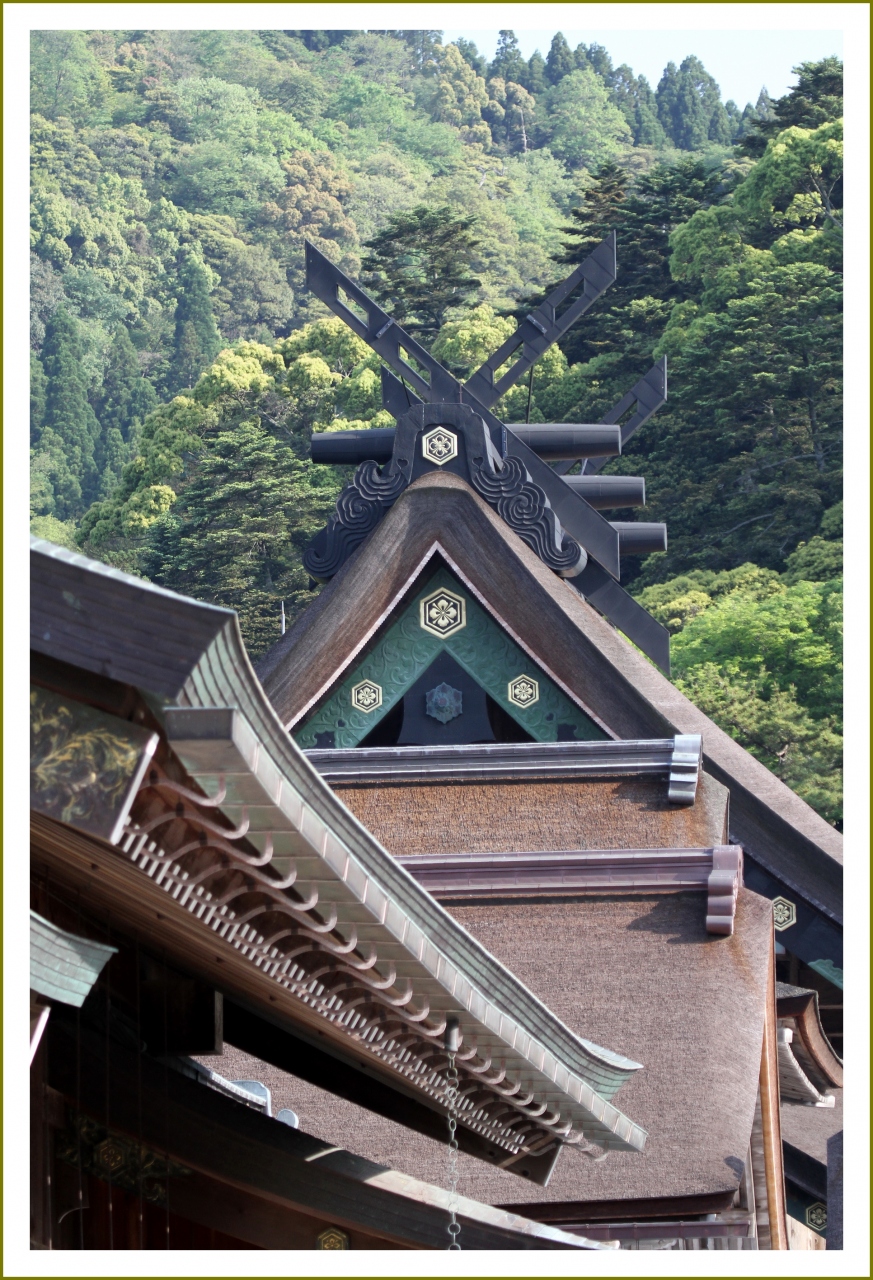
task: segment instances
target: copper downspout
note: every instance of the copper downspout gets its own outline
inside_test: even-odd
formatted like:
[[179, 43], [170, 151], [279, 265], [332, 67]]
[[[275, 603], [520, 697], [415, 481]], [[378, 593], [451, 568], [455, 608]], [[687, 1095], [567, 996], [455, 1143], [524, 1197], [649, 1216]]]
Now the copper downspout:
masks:
[[787, 1230], [780, 1116], [780, 1104], [776, 1036], [777, 1021], [775, 993], [775, 955], [774, 942], [775, 934], [771, 933], [760, 1081], [760, 1090], [765, 1181], [767, 1196], [771, 1250], [785, 1250], [789, 1248]]

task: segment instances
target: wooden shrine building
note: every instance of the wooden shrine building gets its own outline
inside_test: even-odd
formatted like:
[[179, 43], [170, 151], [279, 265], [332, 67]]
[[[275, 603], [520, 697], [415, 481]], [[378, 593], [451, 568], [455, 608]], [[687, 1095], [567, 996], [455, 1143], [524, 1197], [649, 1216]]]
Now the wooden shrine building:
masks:
[[611, 522], [599, 513], [641, 502], [643, 482], [597, 474], [666, 398], [666, 366], [655, 366], [599, 424], [501, 424], [491, 406], [616, 278], [612, 236], [462, 385], [335, 267], [308, 246], [309, 287], [383, 357], [383, 398], [397, 429], [313, 436], [313, 459], [359, 465], [304, 561], [323, 591], [253, 671], [232, 612], [186, 599], [45, 543], [33, 543], [33, 1216], [34, 1247], [432, 1248], [563, 1248], [820, 1248], [827, 1225], [820, 1143], [839, 1129], [838, 993], [842, 967], [839, 835], [670, 684], [668, 635], [619, 585], [621, 555], [666, 546], [664, 526]]
[[447, 1248], [453, 1213], [468, 1248], [603, 1248], [604, 1244], [446, 1190], [444, 1172], [433, 1186], [312, 1135], [292, 1108], [273, 1108], [260, 1079], [222, 1072], [224, 1044], [304, 1072], [335, 1096], [390, 1115], [447, 1147], [445, 1032], [453, 1016], [460, 1022], [462, 1074], [477, 1085], [461, 1102], [460, 1150], [539, 1180], [563, 1143], [637, 1151], [647, 1135], [611, 1101], [638, 1064], [571, 1032], [434, 901], [355, 819], [285, 733], [252, 672], [233, 612], [191, 601], [47, 543], [32, 542], [31, 875], [32, 1245], [38, 1248]]

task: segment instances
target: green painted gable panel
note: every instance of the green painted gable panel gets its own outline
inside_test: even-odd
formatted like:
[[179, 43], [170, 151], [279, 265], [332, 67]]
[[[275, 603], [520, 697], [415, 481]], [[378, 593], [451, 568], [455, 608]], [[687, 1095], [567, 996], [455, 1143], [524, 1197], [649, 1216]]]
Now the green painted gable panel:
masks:
[[571, 726], [577, 740], [605, 740], [608, 735], [558, 687], [502, 629], [450, 571], [441, 567], [413, 592], [408, 603], [320, 708], [316, 709], [292, 735], [301, 749], [315, 748], [318, 735], [332, 732], [336, 749], [356, 748], [442, 651], [447, 651], [464, 669], [535, 741], [558, 741], [558, 725]]

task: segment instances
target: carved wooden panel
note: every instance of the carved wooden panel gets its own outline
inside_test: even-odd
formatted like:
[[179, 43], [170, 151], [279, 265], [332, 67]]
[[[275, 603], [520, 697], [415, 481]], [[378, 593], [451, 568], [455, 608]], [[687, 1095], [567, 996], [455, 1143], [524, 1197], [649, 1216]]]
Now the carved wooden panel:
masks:
[[[294, 733], [295, 740], [304, 750], [322, 745], [339, 749], [356, 747], [371, 730], [390, 711], [441, 652], [447, 652], [536, 741], [547, 742], [567, 738], [604, 740], [605, 734], [545, 673], [535, 668], [529, 655], [504, 632], [466, 588], [444, 567], [418, 588], [368, 653], [346, 675], [326, 701]], [[364, 686], [381, 690], [381, 704], [362, 707], [357, 693]]]

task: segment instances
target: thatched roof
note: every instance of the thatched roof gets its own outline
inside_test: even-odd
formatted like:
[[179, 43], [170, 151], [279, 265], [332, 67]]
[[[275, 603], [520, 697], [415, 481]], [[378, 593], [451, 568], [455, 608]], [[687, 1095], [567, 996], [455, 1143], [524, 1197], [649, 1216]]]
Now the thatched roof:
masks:
[[485, 782], [418, 785], [334, 786], [340, 798], [389, 851], [396, 854], [463, 852], [467, 853], [588, 848], [661, 848], [710, 847], [727, 842], [727, 791], [717, 780], [702, 774], [694, 806], [669, 804], [663, 779], [627, 778], [561, 781]]
[[[508, 966], [572, 1028], [581, 1028], [620, 1050], [636, 1054], [644, 1067], [622, 1089], [628, 1107], [650, 1133], [643, 1154], [612, 1154], [600, 1163], [564, 1150], [546, 1189], [462, 1156], [460, 1189], [466, 1194], [494, 1204], [525, 1204], [533, 1217], [532, 1202], [553, 1207], [585, 1201], [634, 1201], [731, 1193], [738, 1185], [748, 1152], [759, 1073], [772, 928], [770, 903], [747, 890], [740, 890], [735, 936], [716, 939], [706, 933], [699, 893], [590, 897], [578, 902], [497, 904], [451, 908], [456, 919]], [[439, 1183], [447, 1177], [447, 1148], [228, 1049], [223, 1074], [255, 1075], [273, 1090], [274, 1106], [291, 1106], [308, 1131], [414, 1176]]]

